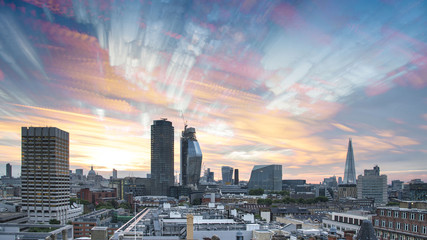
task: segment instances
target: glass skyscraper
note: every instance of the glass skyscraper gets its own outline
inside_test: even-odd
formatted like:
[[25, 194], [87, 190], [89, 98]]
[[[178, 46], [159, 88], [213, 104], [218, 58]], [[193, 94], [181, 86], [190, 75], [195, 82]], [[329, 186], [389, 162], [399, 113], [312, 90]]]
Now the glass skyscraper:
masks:
[[181, 159], [180, 160], [180, 164], [181, 178], [180, 182], [182, 186], [193, 185], [198, 185], [200, 179], [202, 159], [202, 153], [198, 141], [197, 141], [195, 128], [189, 127], [188, 129], [186, 125], [184, 131], [182, 132], [180, 154]]
[[222, 181], [224, 185], [228, 185], [232, 184], [233, 168], [228, 166], [222, 166], [222, 170], [221, 168], [222, 174]]
[[174, 185], [174, 128], [171, 122], [166, 119], [159, 120], [154, 120], [153, 125], [151, 125], [151, 168], [152, 190], [151, 195], [164, 196], [168, 195], [169, 186], [170, 187]]
[[282, 191], [282, 165], [255, 165], [251, 173], [251, 176], [248, 185], [248, 189], [256, 189], [260, 188], [265, 190], [278, 191]]
[[356, 184], [356, 180], [355, 165], [353, 149], [352, 144], [352, 140], [350, 137], [348, 145], [348, 150], [346, 160], [344, 176], [343, 184]]

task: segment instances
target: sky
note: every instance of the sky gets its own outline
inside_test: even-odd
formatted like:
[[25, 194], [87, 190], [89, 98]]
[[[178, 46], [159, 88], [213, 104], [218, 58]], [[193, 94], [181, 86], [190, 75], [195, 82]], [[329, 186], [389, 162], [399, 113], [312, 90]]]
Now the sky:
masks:
[[84, 168], [86, 174], [92, 164], [97, 172], [105, 177], [110, 176], [113, 168], [119, 171], [119, 177], [132, 176], [144, 177], [150, 170], [150, 126], [155, 119], [166, 118], [175, 126], [175, 173], [179, 172], [179, 138], [185, 122], [196, 129], [203, 156], [203, 167], [215, 172], [215, 179], [220, 180], [220, 166], [231, 166], [239, 169], [241, 179], [249, 179], [253, 165], [278, 164], [283, 165], [283, 179], [304, 179], [315, 184], [330, 176], [343, 177], [348, 141], [352, 137], [357, 175], [377, 164], [390, 181], [396, 179], [407, 181], [417, 178], [427, 181], [427, 1], [374, 0], [364, 1], [292, 1], [222, 0], [204, 1], [170, 0], [147, 1], [127, 0], [80, 0], [46, 1], [38, 0], [10, 1], [0, 0], [0, 174], [5, 174], [4, 164], [13, 164], [15, 176], [19, 177], [21, 126], [54, 126], [70, 133], [70, 169]]

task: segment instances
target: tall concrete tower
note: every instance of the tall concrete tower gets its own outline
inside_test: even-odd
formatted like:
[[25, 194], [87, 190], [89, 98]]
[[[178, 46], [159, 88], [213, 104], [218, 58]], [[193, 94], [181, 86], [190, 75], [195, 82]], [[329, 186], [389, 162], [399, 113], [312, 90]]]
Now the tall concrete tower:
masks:
[[352, 144], [352, 140], [350, 137], [348, 145], [348, 150], [347, 154], [345, 167], [344, 178], [343, 184], [356, 184], [356, 180], [355, 165], [353, 150]]
[[22, 192], [22, 211], [27, 213], [31, 221], [48, 223], [52, 219], [60, 220], [63, 224], [69, 219], [68, 212], [70, 201], [69, 149], [69, 133], [54, 127], [22, 127], [22, 165], [21, 170]]
[[151, 178], [153, 182], [152, 189], [152, 195], [164, 196], [168, 195], [169, 187], [174, 186], [174, 128], [171, 122], [166, 119], [159, 120], [155, 120], [151, 126]]

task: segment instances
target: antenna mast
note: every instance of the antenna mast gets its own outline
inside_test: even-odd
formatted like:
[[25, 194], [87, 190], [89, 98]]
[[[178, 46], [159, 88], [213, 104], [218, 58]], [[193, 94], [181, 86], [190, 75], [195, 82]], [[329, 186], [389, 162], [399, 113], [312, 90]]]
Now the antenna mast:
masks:
[[181, 111], [181, 115], [184, 125], [185, 128], [183, 129], [186, 129], [188, 125], [187, 126], [187, 121], [185, 119], [183, 111]]

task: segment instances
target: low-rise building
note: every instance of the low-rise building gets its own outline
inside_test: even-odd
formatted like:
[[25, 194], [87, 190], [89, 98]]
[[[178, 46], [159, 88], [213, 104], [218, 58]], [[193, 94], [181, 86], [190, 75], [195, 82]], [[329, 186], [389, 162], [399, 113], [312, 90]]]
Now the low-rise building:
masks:
[[75, 238], [84, 237], [90, 237], [91, 229], [96, 226], [107, 227], [107, 231], [110, 237], [122, 224], [114, 223], [112, 222], [113, 218], [113, 214], [115, 210], [111, 209], [101, 209], [81, 216], [76, 219], [72, 222], [74, 234]]
[[343, 213], [337, 212], [333, 212], [331, 215], [330, 219], [323, 219], [322, 224], [323, 228], [328, 230], [328, 231], [332, 228], [336, 228], [337, 232], [343, 234], [345, 230], [346, 231], [355, 231], [356, 233], [357, 234], [363, 221], [366, 220], [371, 220], [373, 215], [368, 213], [370, 212], [362, 211], [350, 211]]
[[97, 203], [106, 201], [110, 200], [114, 200], [117, 199], [117, 194], [115, 189], [107, 188], [100, 188], [94, 189], [84, 188], [77, 192], [77, 197], [80, 199], [85, 200], [91, 203]]

